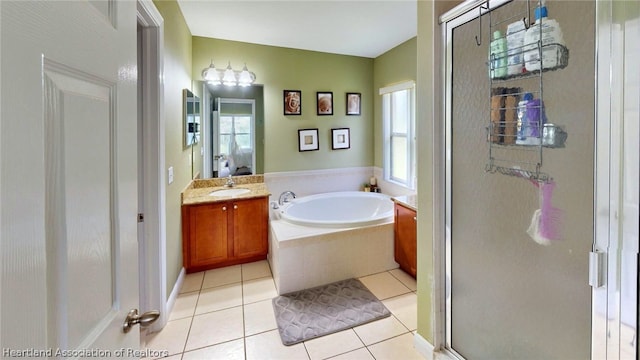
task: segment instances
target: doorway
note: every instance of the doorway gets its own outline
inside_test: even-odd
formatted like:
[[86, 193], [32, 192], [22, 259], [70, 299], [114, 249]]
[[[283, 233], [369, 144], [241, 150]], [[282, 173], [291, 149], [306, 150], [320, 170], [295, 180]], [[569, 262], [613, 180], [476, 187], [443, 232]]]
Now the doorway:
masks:
[[214, 167], [214, 177], [223, 177], [255, 174], [255, 99], [241, 99], [217, 98], [213, 116], [212, 139]]
[[165, 154], [165, 130], [163, 118], [164, 87], [161, 82], [163, 71], [163, 45], [164, 41], [162, 17], [151, 0], [138, 0], [137, 5], [138, 36], [137, 40], [138, 56], [138, 77], [139, 81], [138, 94], [138, 162], [139, 224], [138, 228], [140, 307], [141, 312], [156, 309], [161, 311], [160, 318], [145, 330], [149, 332], [156, 332], [163, 328], [168, 319], [167, 308], [165, 245], [166, 239], [166, 188], [164, 180]]

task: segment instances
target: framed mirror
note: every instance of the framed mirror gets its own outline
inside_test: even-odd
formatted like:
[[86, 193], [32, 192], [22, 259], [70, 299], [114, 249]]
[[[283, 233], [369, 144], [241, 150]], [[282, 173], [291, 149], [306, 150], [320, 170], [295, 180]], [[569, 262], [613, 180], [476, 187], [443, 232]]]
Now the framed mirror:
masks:
[[187, 89], [183, 89], [183, 130], [184, 148], [187, 148], [194, 144], [198, 143], [200, 139], [200, 99]]

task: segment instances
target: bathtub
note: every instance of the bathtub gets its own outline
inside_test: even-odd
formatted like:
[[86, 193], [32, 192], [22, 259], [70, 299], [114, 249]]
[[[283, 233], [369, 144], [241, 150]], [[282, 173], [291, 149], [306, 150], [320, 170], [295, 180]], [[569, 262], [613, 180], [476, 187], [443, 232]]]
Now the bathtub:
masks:
[[295, 199], [278, 209], [282, 219], [293, 224], [316, 227], [355, 227], [371, 225], [387, 221], [393, 217], [394, 206], [389, 196], [377, 193], [351, 191], [349, 192], [336, 192], [313, 195]]
[[269, 231], [269, 253], [268, 258], [273, 274], [278, 294], [283, 294], [354, 277], [360, 277], [394, 269], [398, 267], [393, 255], [393, 203], [388, 196], [382, 194], [359, 192], [336, 192], [308, 196], [296, 199], [278, 209], [271, 209]]

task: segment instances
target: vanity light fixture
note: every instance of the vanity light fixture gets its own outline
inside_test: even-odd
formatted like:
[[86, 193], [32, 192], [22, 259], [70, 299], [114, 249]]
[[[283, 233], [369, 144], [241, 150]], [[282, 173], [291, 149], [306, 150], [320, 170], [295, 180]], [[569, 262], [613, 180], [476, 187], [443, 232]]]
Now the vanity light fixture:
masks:
[[212, 60], [210, 65], [202, 71], [202, 78], [209, 83], [215, 85], [219, 85], [223, 84], [227, 86], [249, 86], [253, 84], [256, 78], [255, 74], [247, 69], [246, 63], [241, 71], [237, 70], [233, 70], [229, 62], [226, 69], [220, 69], [215, 67]]

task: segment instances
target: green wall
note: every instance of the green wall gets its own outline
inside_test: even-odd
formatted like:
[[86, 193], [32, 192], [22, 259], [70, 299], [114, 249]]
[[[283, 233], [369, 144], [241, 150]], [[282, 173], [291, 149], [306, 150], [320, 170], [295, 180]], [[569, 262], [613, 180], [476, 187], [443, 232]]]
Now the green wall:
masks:
[[383, 164], [382, 115], [382, 99], [378, 92], [380, 88], [388, 86], [392, 84], [410, 80], [416, 81], [417, 63], [416, 50], [417, 42], [417, 38], [412, 38], [374, 59], [373, 87], [374, 109], [374, 146], [375, 150], [374, 155], [374, 166], [382, 168]]
[[[166, 167], [174, 167], [174, 182], [166, 185], [166, 275], [167, 297], [173, 289], [182, 267], [181, 214], [181, 193], [191, 180], [191, 149], [183, 149], [183, 122], [182, 89], [191, 87], [191, 75], [192, 37], [176, 1], [163, 1], [155, 0], [154, 3], [164, 20], [164, 106], [165, 132], [165, 161]], [[166, 175], [163, 181], [168, 181]]]
[[[374, 149], [373, 136], [374, 123], [373, 98], [373, 59], [253, 44], [193, 36], [193, 80], [201, 79], [201, 71], [213, 60], [216, 67], [225, 67], [229, 61], [235, 69], [241, 69], [244, 64], [257, 75], [256, 83], [264, 84], [264, 142], [264, 173], [275, 172], [366, 166], [372, 166]], [[283, 91], [285, 90], [302, 90], [302, 116], [283, 116]], [[298, 129], [319, 128], [319, 151], [298, 152]], [[351, 129], [351, 148], [347, 150], [331, 150], [330, 128], [347, 127]], [[333, 91], [334, 116], [316, 116], [316, 95], [317, 91]], [[362, 94], [362, 107], [361, 116], [345, 116], [345, 98], [347, 92], [358, 92]]]

